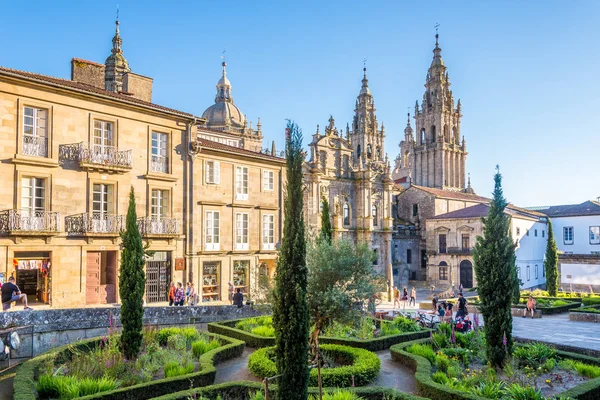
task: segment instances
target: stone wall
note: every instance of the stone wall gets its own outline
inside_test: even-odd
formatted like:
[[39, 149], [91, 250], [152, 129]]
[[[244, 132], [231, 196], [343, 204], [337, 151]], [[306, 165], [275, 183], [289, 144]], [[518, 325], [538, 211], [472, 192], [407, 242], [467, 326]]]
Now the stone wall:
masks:
[[[5, 312], [0, 314], [0, 330], [6, 330], [12, 328], [21, 327], [18, 331], [22, 340], [22, 345], [18, 352], [12, 355], [12, 359], [36, 356], [53, 348], [74, 342], [83, 339], [102, 336], [107, 334], [111, 319], [117, 328], [121, 328], [120, 317], [120, 308], [114, 307], [103, 308], [65, 309], [58, 309], [34, 311]], [[160, 327], [194, 325], [203, 329], [206, 323], [218, 321], [251, 317], [266, 313], [249, 306], [239, 308], [235, 306], [201, 306], [197, 307], [145, 307], [143, 320], [144, 324]], [[0, 331], [0, 336], [4, 336]]]
[[589, 322], [600, 323], [600, 314], [596, 313], [573, 312], [570, 312], [569, 315], [569, 320], [574, 321], [585, 322]]
[[71, 80], [90, 85], [102, 89], [105, 87], [105, 65], [96, 63], [90, 61], [73, 58], [71, 61]]
[[147, 102], [152, 102], [152, 92], [153, 80], [154, 79], [130, 72], [123, 74], [123, 91], [133, 94], [134, 97]]

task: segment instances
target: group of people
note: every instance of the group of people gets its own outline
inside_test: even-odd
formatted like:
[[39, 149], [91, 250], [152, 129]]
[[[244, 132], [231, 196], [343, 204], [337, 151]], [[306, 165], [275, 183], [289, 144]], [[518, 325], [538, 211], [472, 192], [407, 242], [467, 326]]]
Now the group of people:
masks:
[[[438, 302], [438, 298], [434, 296], [432, 303], [433, 309], [433, 313], [438, 315], [442, 321], [450, 322], [453, 318], [453, 303], [448, 301], [444, 301]], [[466, 318], [468, 314], [467, 307], [467, 300], [463, 296], [462, 292], [458, 292], [458, 304], [457, 311], [455, 317], [457, 319], [462, 318]]]
[[195, 289], [193, 282], [187, 282], [185, 291], [183, 288], [183, 284], [179, 281], [175, 286], [175, 282], [171, 282], [169, 287], [168, 298], [169, 302], [169, 306], [183, 306], [186, 304], [189, 306], [193, 306], [197, 305], [198, 301], [198, 296]]
[[[398, 288], [395, 285], [393, 291], [394, 298], [394, 302], [393, 309], [396, 309], [397, 305], [399, 310], [401, 308], [406, 309], [406, 303], [408, 300], [408, 306], [412, 305], [416, 307], [416, 291], [414, 287], [412, 287], [410, 295], [410, 300], [409, 297], [408, 292], [406, 287], [403, 288], [402, 297]], [[402, 303], [402, 308], [401, 306]]]

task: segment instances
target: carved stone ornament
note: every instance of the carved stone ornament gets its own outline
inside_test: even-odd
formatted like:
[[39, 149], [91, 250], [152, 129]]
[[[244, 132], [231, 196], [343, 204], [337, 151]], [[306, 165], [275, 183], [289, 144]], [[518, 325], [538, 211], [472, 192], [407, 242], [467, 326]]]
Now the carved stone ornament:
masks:
[[320, 191], [322, 196], [327, 197], [329, 192], [329, 186], [323, 185], [320, 186]]

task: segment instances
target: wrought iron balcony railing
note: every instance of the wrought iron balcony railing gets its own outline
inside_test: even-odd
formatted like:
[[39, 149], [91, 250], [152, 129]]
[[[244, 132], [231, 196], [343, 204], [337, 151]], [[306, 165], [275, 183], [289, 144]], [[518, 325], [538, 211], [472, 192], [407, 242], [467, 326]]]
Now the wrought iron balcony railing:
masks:
[[152, 155], [151, 158], [151, 163], [150, 167], [152, 172], [165, 173], [169, 173], [168, 162], [168, 158], [165, 156], [156, 155]]
[[119, 168], [132, 169], [132, 150], [120, 150], [116, 147], [92, 144], [81, 142], [79, 145], [79, 160], [80, 164], [91, 166], [98, 168]]
[[23, 233], [24, 234], [47, 233], [57, 233], [60, 227], [59, 220], [59, 212], [24, 210], [13, 210], [5, 210], [0, 212], [0, 232], [11, 234]]
[[23, 149], [22, 151], [24, 155], [36, 156], [43, 157], [47, 157], [48, 153], [47, 144], [48, 141], [46, 137], [35, 136], [31, 135], [23, 135]]
[[163, 217], [149, 216], [140, 218], [137, 221], [140, 232], [143, 236], [155, 235], [164, 236], [178, 236], [181, 232], [180, 222], [176, 219]]
[[65, 217], [65, 230], [70, 235], [108, 234], [112, 234], [117, 235], [125, 226], [125, 216], [101, 213], [85, 213]]

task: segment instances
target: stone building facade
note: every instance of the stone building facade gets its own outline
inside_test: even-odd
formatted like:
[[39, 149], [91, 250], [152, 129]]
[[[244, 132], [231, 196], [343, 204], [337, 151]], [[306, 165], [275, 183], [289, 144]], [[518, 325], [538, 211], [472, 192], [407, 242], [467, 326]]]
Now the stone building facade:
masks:
[[[260, 129], [219, 129], [219, 119], [207, 119], [152, 103], [152, 79], [133, 73], [123, 53], [118, 24], [111, 54], [104, 64], [74, 58], [71, 63], [71, 79], [62, 79], [0, 67], [0, 148], [5, 162], [0, 164], [0, 173], [5, 180], [0, 196], [0, 282], [13, 275], [32, 303], [62, 307], [119, 302], [118, 275], [122, 244], [119, 233], [124, 228], [130, 187], [135, 189], [138, 224], [144, 242], [153, 255], [146, 260], [146, 303], [167, 301], [168, 282], [194, 282], [202, 301], [227, 301], [229, 280], [246, 293], [253, 293], [261, 274], [272, 274], [281, 231], [281, 189], [285, 160], [260, 151], [262, 144]], [[232, 106], [231, 89], [223, 68], [223, 76], [217, 88], [227, 88]], [[213, 277], [203, 271], [211, 266], [220, 265]], [[212, 248], [206, 244], [210, 235]]]
[[352, 129], [347, 125], [344, 133], [336, 127], [334, 119], [330, 116], [329, 123], [322, 134], [318, 128], [309, 145], [310, 156], [304, 166], [305, 198], [305, 219], [309, 230], [316, 233], [321, 227], [322, 198], [326, 198], [330, 204], [333, 230], [336, 237], [368, 243], [376, 254], [375, 269], [386, 275], [388, 282], [392, 281], [391, 255], [392, 221], [391, 209], [393, 184], [390, 174], [390, 166], [384, 147], [385, 134], [383, 124], [379, 125], [376, 117], [374, 100], [369, 88], [365, 70], [361, 88], [356, 101]]

